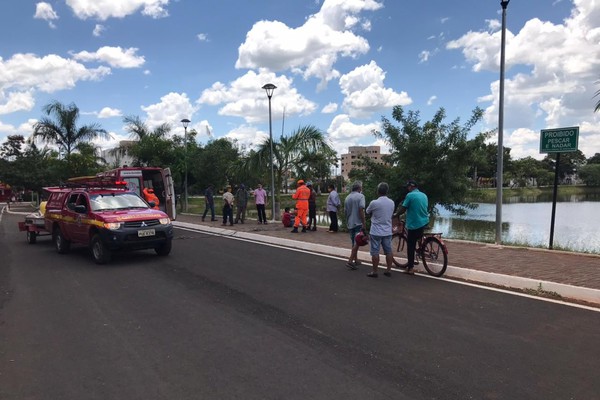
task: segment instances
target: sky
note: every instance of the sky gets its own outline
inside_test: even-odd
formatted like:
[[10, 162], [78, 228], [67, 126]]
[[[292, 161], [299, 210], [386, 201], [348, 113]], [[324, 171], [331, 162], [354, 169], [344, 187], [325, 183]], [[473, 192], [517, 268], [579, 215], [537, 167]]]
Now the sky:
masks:
[[[43, 107], [52, 101], [77, 105], [82, 113], [78, 124], [98, 123], [110, 133], [110, 139], [94, 142], [103, 149], [117, 147], [119, 140], [130, 139], [122, 121], [124, 116], [138, 116], [151, 127], [164, 123], [172, 124], [172, 134], [183, 134], [181, 119], [188, 118], [200, 145], [222, 137], [235, 139], [241, 148], [250, 149], [269, 137], [269, 100], [262, 86], [270, 82], [277, 86], [272, 97], [272, 134], [275, 140], [303, 126], [313, 125], [322, 131], [339, 154], [347, 153], [349, 146], [380, 145], [385, 153], [388, 146], [371, 133], [380, 129], [382, 117], [390, 118], [395, 104], [419, 113], [424, 123], [443, 107], [449, 123], [457, 118], [466, 123], [476, 106], [485, 110], [485, 117], [469, 135], [498, 128], [502, 7], [499, 0], [124, 0], [0, 0], [0, 144], [10, 135], [31, 136], [35, 122], [44, 116]], [[600, 113], [593, 113], [600, 87], [600, 0], [511, 0], [506, 10], [506, 49], [503, 142], [515, 159], [531, 156], [540, 160], [540, 129], [579, 126], [579, 149], [589, 158], [600, 151]]]

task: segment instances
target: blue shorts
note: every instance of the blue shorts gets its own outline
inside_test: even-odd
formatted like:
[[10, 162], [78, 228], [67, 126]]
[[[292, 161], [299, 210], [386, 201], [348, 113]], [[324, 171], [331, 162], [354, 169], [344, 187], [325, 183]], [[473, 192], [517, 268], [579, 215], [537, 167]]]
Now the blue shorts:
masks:
[[392, 235], [386, 236], [382, 236], [370, 235], [370, 252], [371, 256], [375, 256], [379, 255], [380, 251], [380, 246], [382, 247], [385, 255], [392, 253], [391, 241]]
[[349, 230], [350, 237], [351, 239], [352, 247], [354, 247], [355, 243], [355, 236], [361, 231], [362, 227], [362, 225], [359, 225], [355, 227], [350, 229]]

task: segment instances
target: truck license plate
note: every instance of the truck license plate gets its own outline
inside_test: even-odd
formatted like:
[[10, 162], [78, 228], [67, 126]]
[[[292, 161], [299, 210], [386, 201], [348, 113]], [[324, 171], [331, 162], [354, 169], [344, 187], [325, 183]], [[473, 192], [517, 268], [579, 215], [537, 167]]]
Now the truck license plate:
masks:
[[155, 229], [148, 229], [144, 230], [139, 230], [138, 233], [138, 237], [143, 237], [154, 236], [155, 234]]

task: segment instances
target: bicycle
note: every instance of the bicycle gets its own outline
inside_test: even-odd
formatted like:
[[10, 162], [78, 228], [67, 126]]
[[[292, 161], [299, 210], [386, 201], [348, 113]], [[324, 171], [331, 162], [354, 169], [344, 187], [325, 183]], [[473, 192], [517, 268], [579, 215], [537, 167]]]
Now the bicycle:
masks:
[[[448, 251], [446, 246], [441, 237], [443, 233], [428, 233], [423, 233], [423, 236], [418, 240], [415, 252], [415, 265], [417, 265], [419, 258], [422, 262], [424, 267], [429, 274], [436, 277], [441, 277], [447, 269], [448, 259]], [[404, 269], [408, 266], [407, 249], [407, 230], [405, 226], [405, 221], [398, 219], [398, 223], [393, 225], [392, 246], [394, 253], [394, 264], [399, 268]], [[406, 260], [405, 264], [400, 262], [401, 258]]]

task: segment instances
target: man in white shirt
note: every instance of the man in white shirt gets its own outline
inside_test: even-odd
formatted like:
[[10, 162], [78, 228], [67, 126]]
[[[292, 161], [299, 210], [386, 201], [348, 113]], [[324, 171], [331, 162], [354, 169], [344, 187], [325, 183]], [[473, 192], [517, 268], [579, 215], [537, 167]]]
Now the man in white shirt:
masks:
[[393, 262], [393, 255], [391, 243], [392, 233], [392, 219], [395, 209], [395, 205], [393, 201], [387, 197], [389, 190], [389, 185], [382, 181], [377, 188], [378, 198], [370, 203], [366, 210], [366, 214], [371, 216], [370, 239], [370, 252], [372, 259], [372, 271], [366, 276], [374, 278], [378, 278], [378, 269], [380, 258], [380, 248], [382, 248], [386, 258], [387, 269], [384, 273], [385, 276], [391, 277], [391, 269]]

